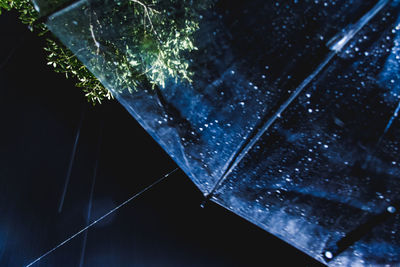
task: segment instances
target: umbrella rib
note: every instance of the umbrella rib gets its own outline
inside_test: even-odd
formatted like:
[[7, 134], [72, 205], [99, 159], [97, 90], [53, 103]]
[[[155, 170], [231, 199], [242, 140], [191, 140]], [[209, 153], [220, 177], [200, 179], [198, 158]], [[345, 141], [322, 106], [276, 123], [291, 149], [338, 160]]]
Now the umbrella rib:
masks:
[[399, 208], [398, 203], [393, 203], [393, 205], [389, 205], [386, 210], [378, 214], [372, 216], [362, 224], [358, 226], [354, 229], [346, 234], [346, 235], [335, 243], [324, 250], [323, 255], [324, 259], [328, 262], [332, 260], [364, 237], [367, 234], [373, 230], [374, 228], [397, 215]]
[[388, 4], [392, 0], [380, 0], [376, 5], [363, 16], [359, 20], [353, 27], [351, 27], [343, 37], [332, 45], [330, 40], [327, 45], [331, 50], [325, 58], [309, 76], [305, 79], [301, 83], [290, 96], [279, 108], [274, 114], [254, 136], [251, 140], [242, 147], [234, 157], [224, 173], [215, 184], [209, 193], [205, 195], [205, 199], [201, 206], [203, 207], [208, 200], [211, 199], [215, 192], [227, 177], [241, 161], [244, 157], [252, 148], [262, 136], [281, 115], [303, 90], [306, 86], [310, 84], [314, 79], [326, 66], [332, 59], [336, 55], [341, 51], [366, 24]]
[[219, 179], [210, 192], [206, 197], [207, 200], [211, 198], [217, 189], [221, 184], [233, 170], [241, 161], [244, 157], [252, 148], [262, 136], [270, 127], [281, 115], [303, 90], [322, 70], [330, 61], [336, 54], [336, 51], [331, 51], [327, 56], [323, 62], [314, 70], [312, 74], [307, 77], [296, 89], [292, 94], [279, 108], [274, 114], [255, 135], [250, 142], [245, 145], [243, 149], [241, 149], [220, 179]]

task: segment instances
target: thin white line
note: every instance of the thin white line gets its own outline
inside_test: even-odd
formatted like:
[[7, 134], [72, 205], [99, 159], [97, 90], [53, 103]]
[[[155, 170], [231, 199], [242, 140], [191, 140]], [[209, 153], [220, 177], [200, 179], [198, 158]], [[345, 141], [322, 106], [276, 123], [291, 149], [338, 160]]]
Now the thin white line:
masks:
[[[99, 158], [99, 154], [98, 152], [97, 157], [94, 169], [93, 179], [90, 192], [88, 207], [88, 211], [86, 221], [87, 222], [84, 223], [89, 224], [91, 216], [92, 204], [93, 200], [94, 190], [96, 184], [96, 180], [98, 167]], [[80, 258], [80, 262], [79, 267], [82, 267], [84, 262], [86, 247], [88, 231], [85, 231], [83, 239], [81, 254]], [[100, 147], [100, 143], [99, 141], [99, 145]]]
[[70, 241], [74, 238], [87, 230], [108, 216], [127, 204], [131, 201], [150, 189], [151, 188], [159, 183], [172, 174], [178, 170], [178, 168], [176, 168], [145, 188], [134, 195], [119, 205], [108, 212], [91, 223], [65, 240], [39, 257], [38, 258], [27, 265], [24, 267], [29, 267], [36, 263], [54, 251]]
[[[88, 211], [85, 224], [89, 224], [91, 217], [92, 204], [94, 195], [94, 191], [96, 183], [97, 174], [100, 158], [101, 152], [101, 148], [103, 133], [104, 124], [103, 121], [100, 124], [99, 131], [96, 158], [94, 168], [92, 183], [89, 197], [88, 210]], [[86, 247], [88, 235], [88, 231], [85, 231], [83, 238], [82, 248], [81, 252], [80, 261], [79, 267], [82, 267], [84, 263], [85, 257]]]
[[82, 111], [81, 117], [79, 122], [77, 131], [76, 133], [72, 151], [67, 171], [67, 173], [61, 198], [60, 199], [59, 207], [58, 209], [58, 213], [61, 213], [69, 184], [74, 161], [80, 136], [80, 134], [85, 114], [85, 107]]

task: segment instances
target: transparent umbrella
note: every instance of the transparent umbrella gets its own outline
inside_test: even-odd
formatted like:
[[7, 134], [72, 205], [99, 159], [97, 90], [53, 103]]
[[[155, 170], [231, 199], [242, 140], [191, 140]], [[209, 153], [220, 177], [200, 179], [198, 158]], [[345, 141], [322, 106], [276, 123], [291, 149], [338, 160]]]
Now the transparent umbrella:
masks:
[[34, 1], [48, 28], [74, 53], [130, 113], [167, 152], [210, 201], [215, 202], [291, 244], [318, 260], [329, 265], [371, 265], [400, 264], [398, 199], [400, 166], [399, 152], [400, 66], [400, 2], [387, 0], [373, 1], [358, 0], [348, 1], [260, 1], [204, 1], [200, 3], [187, 0], [145, 1], [133, 0], [85, 0], [73, 2], [40, 0]]

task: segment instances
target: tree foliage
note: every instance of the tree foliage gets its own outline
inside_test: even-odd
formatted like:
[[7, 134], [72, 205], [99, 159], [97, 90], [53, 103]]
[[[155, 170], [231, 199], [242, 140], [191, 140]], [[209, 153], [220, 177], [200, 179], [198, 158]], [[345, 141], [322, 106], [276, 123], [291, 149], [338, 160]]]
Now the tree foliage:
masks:
[[[132, 94], [140, 86], [146, 84], [154, 88], [156, 86], [163, 88], [167, 79], [173, 78], [182, 82], [191, 82], [192, 75], [188, 58], [189, 53], [197, 48], [194, 44], [194, 34], [199, 28], [200, 13], [211, 6], [213, 0], [194, 1], [190, 0], [125, 0], [118, 3], [109, 15], [99, 18], [94, 18], [88, 30], [92, 38], [92, 44], [86, 48], [96, 55], [90, 65], [102, 73], [113, 73], [113, 86], [115, 90], [129, 90]], [[112, 98], [111, 94], [85, 67], [72, 52], [50, 35], [47, 39], [46, 49], [48, 65], [54, 67], [55, 71], [77, 79], [76, 85], [82, 88], [89, 101], [94, 104], [99, 103], [103, 100]], [[29, 0], [0, 0], [0, 11], [14, 9], [19, 12], [21, 21], [29, 26], [30, 30], [35, 30], [40, 35], [44, 35], [47, 31], [44, 24], [36, 23], [38, 14]], [[108, 38], [102, 33], [106, 32], [108, 27], [116, 27], [116, 20], [127, 19], [120, 13], [129, 14], [128, 25], [125, 23], [118, 40]], [[116, 29], [108, 29], [110, 32]]]
[[[82, 25], [87, 30], [84, 35], [90, 38], [89, 46], [92, 54], [98, 56], [90, 59], [89, 65], [99, 73], [106, 73], [111, 75], [107, 79], [115, 90], [128, 90], [132, 92], [142, 87], [165, 87], [167, 80], [171, 78], [181, 82], [192, 82], [191, 78], [193, 74], [190, 70], [189, 52], [197, 49], [194, 43], [194, 33], [199, 29], [200, 13], [211, 6], [212, 0], [199, 1], [195, 3], [191, 0], [111, 0], [112, 9], [103, 12], [103, 7], [96, 6], [100, 1], [94, 1], [90, 7], [89, 18], [75, 24]], [[81, 32], [82, 26], [77, 26], [77, 31]], [[88, 27], [86, 21], [91, 21]]]
[[19, 17], [22, 22], [22, 23], [26, 24], [30, 27], [31, 31], [34, 24], [34, 23], [38, 18], [38, 14], [33, 7], [33, 6], [29, 0], [0, 0], [0, 14], [2, 14], [3, 10], [9, 11], [12, 9], [14, 9], [18, 11], [20, 15]]

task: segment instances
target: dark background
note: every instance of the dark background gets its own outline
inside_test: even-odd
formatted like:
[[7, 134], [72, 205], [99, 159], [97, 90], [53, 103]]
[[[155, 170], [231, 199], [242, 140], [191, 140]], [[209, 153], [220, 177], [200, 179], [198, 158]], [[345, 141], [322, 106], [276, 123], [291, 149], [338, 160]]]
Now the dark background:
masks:
[[[54, 73], [46, 63], [43, 38], [37, 37], [19, 22], [15, 13], [7, 12], [0, 16], [0, 114], [1, 118], [0, 139], [0, 266], [21, 266], [27, 264], [85, 226], [95, 163], [98, 159], [98, 166], [91, 213], [92, 220], [97, 218], [176, 167], [175, 163], [115, 100], [96, 107], [89, 105], [80, 89], [74, 88], [74, 81], [65, 79], [63, 75]], [[318, 266], [317, 262], [280, 240], [214, 203], [210, 203], [203, 209], [199, 207], [203, 199], [202, 194], [181, 170], [175, 173], [92, 228], [88, 231], [86, 249], [83, 258], [82, 253], [84, 235], [80, 235], [32, 266], [81, 266], [99, 267], [108, 266]], [[58, 212], [76, 132], [81, 118], [83, 118], [79, 141], [62, 211]]]

